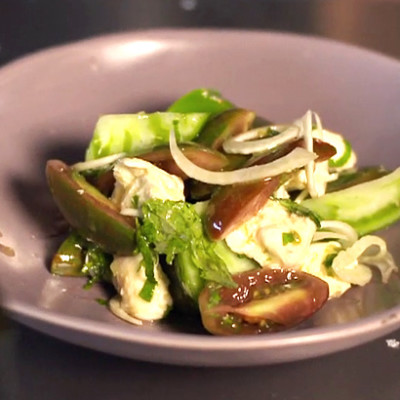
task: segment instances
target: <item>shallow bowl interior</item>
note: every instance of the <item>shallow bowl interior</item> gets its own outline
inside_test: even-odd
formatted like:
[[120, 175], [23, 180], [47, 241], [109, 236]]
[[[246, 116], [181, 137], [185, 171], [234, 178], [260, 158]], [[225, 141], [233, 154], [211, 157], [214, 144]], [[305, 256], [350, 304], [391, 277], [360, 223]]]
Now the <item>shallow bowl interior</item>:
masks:
[[[274, 363], [311, 357], [345, 349], [380, 336], [400, 326], [399, 287], [396, 276], [386, 288], [377, 283], [353, 290], [341, 299], [330, 303], [308, 323], [293, 331], [257, 337], [223, 338], [208, 336], [197, 322], [175, 316], [163, 323], [142, 327], [131, 326], [117, 319], [95, 300], [104, 295], [101, 288], [82, 290], [83, 280], [51, 276], [48, 269], [51, 254], [62, 238], [55, 236], [59, 216], [45, 184], [44, 169], [46, 159], [59, 158], [69, 163], [81, 160], [97, 119], [102, 114], [161, 110], [182, 94], [196, 87], [210, 87], [218, 89], [236, 104], [252, 110], [273, 121], [287, 122], [302, 115], [308, 109], [317, 110], [326, 126], [345, 135], [358, 153], [360, 165], [383, 164], [389, 168], [397, 167], [400, 144], [397, 138], [400, 131], [400, 62], [360, 49], [316, 38], [267, 32], [168, 30], [140, 32], [97, 38], [41, 52], [14, 62], [0, 70], [0, 141], [1, 243], [16, 250], [13, 258], [0, 253], [0, 293], [3, 305], [14, 318], [36, 329], [74, 343], [122, 356], [161, 362], [194, 365], [250, 365]], [[400, 227], [394, 227], [382, 233], [396, 259], [400, 260], [400, 251], [396, 243]]]

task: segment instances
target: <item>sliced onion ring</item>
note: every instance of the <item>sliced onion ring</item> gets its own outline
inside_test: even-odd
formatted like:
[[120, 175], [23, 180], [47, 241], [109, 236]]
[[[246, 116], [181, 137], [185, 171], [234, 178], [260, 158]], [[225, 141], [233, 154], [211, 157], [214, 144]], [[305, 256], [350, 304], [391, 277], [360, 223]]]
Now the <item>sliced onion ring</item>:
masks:
[[340, 252], [334, 259], [332, 264], [332, 268], [336, 275], [342, 280], [349, 283], [362, 286], [369, 282], [372, 276], [369, 265], [375, 265], [380, 269], [383, 281], [387, 281], [389, 279], [391, 272], [397, 269], [389, 252], [388, 254], [386, 243], [382, 238], [372, 235], [366, 235], [357, 240], [352, 246]]
[[233, 171], [220, 172], [210, 171], [199, 167], [188, 159], [185, 156], [178, 147], [177, 144], [174, 130], [170, 131], [170, 146], [171, 154], [176, 163], [186, 175], [201, 182], [217, 185], [228, 185], [236, 183], [241, 183], [248, 182], [269, 177], [277, 176], [283, 173], [302, 167], [317, 157], [317, 155], [302, 148], [296, 148], [287, 155], [267, 164], [254, 166]]
[[353, 245], [358, 239], [357, 233], [352, 226], [344, 222], [340, 221], [327, 220], [323, 220], [321, 223], [321, 227], [324, 231], [319, 231], [314, 234], [313, 241], [319, 241], [327, 239], [339, 240], [343, 242], [347, 247]]
[[[308, 151], [313, 151], [312, 123], [312, 115], [313, 117], [312, 111], [309, 110], [298, 122], [302, 128], [301, 129], [302, 133], [304, 137], [305, 147]], [[307, 189], [309, 193], [312, 198], [318, 197], [318, 192], [315, 183], [314, 173], [315, 163], [312, 161], [306, 165], [305, 170], [307, 181]]]
[[104, 157], [93, 160], [86, 161], [75, 163], [72, 167], [74, 170], [79, 172], [91, 169], [98, 169], [106, 166], [115, 162], [126, 155], [125, 153], [116, 153], [118, 154], [114, 154]]
[[[253, 129], [230, 138], [223, 143], [223, 148], [226, 153], [243, 154], [251, 154], [273, 149], [278, 146], [295, 140], [301, 138], [301, 132], [298, 126], [291, 125], [287, 126], [283, 125], [279, 125], [275, 126], [269, 126]], [[264, 136], [267, 132], [269, 128], [274, 128], [281, 131], [278, 135], [257, 140], [253, 140]]]

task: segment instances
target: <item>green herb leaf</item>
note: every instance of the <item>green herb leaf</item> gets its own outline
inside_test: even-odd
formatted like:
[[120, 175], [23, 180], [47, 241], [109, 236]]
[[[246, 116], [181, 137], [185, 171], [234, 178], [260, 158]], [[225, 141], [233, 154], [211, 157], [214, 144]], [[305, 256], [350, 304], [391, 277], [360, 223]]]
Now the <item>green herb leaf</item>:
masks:
[[98, 304], [105, 306], [108, 304], [108, 300], [103, 298], [97, 298], [96, 301]]
[[283, 206], [290, 212], [295, 214], [301, 216], [309, 218], [316, 224], [317, 228], [321, 227], [320, 219], [318, 215], [309, 209], [289, 199], [277, 199], [280, 203]]
[[110, 267], [113, 257], [109, 254], [105, 253], [101, 248], [101, 247], [92, 242], [86, 241], [85, 246], [85, 257], [83, 262], [82, 273], [90, 277], [84, 287], [86, 289], [90, 289], [95, 283], [100, 282], [111, 282], [112, 278], [112, 275]]
[[138, 295], [144, 300], [150, 302], [152, 298], [154, 291], [157, 282], [154, 275], [154, 266], [158, 264], [158, 257], [154, 250], [151, 247], [146, 237], [142, 232], [143, 227], [139, 225], [137, 232], [137, 247], [143, 257], [142, 266], [145, 270], [146, 280], [143, 287]]
[[333, 276], [334, 274], [332, 267], [333, 260], [334, 260], [338, 253], [331, 253], [327, 255], [324, 261], [324, 265], [329, 276]]
[[87, 247], [83, 266], [81, 272], [90, 277], [84, 287], [86, 289], [91, 288], [96, 282], [106, 281], [110, 282], [112, 278], [112, 274], [110, 269], [110, 265], [112, 261], [112, 256], [104, 252], [100, 247], [95, 244], [91, 242], [87, 242]]
[[271, 137], [279, 135], [281, 132], [279, 130], [275, 129], [274, 128], [270, 126], [267, 130], [266, 137]]
[[139, 291], [139, 296], [144, 300], [150, 302], [153, 296], [155, 287], [157, 284], [157, 282], [147, 278], [140, 292]]
[[219, 292], [220, 291], [214, 290], [216, 291], [211, 291], [211, 293], [208, 302], [208, 307], [211, 308], [217, 306], [221, 301], [221, 296]]
[[285, 246], [290, 243], [294, 243], [297, 244], [301, 242], [301, 238], [299, 234], [295, 231], [291, 231], [289, 232], [283, 232], [282, 235], [282, 242], [284, 246]]
[[171, 265], [175, 256], [186, 251], [190, 252], [192, 261], [199, 270], [202, 278], [219, 283], [225, 286], [234, 287], [235, 284], [225, 265], [224, 261], [219, 257], [215, 251], [215, 244], [205, 236], [201, 218], [196, 211], [193, 205], [182, 201], [176, 201], [152, 199], [142, 205], [143, 220], [138, 231], [141, 239], [157, 253], [166, 255], [166, 261]]

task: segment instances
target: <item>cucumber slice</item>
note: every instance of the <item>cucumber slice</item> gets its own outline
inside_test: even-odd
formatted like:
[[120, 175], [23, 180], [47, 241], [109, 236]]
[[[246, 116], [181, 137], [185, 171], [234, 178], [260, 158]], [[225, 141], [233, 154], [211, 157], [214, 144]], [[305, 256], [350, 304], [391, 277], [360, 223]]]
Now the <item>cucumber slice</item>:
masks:
[[383, 177], [334, 192], [326, 194], [318, 198], [308, 199], [300, 203], [314, 212], [323, 220], [337, 220], [345, 222], [351, 225], [357, 232], [361, 236], [378, 230], [386, 227], [400, 219], [400, 167], [393, 172]]
[[217, 242], [216, 241], [215, 252], [226, 264], [228, 271], [232, 275], [248, 271], [260, 268], [260, 266], [258, 263], [244, 255], [237, 254], [230, 249], [224, 240], [222, 240]]
[[168, 144], [170, 131], [176, 126], [176, 130], [178, 142], [193, 140], [197, 135], [207, 120], [209, 115], [208, 113], [190, 113], [157, 112], [150, 114], [143, 113], [131, 114], [116, 114], [104, 115], [100, 117], [96, 125], [92, 139], [87, 149], [85, 159], [91, 160], [123, 152], [133, 156], [150, 150], [157, 146]]
[[343, 146], [339, 147], [336, 148], [337, 152], [329, 161], [329, 167], [332, 168], [336, 168], [343, 167], [350, 161], [352, 154], [352, 148], [350, 144], [347, 140], [343, 139]]

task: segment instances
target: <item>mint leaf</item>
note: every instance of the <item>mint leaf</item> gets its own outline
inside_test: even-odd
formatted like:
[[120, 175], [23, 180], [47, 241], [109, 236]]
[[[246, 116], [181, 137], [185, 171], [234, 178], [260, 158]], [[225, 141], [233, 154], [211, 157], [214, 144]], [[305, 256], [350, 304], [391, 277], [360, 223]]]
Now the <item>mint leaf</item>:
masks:
[[106, 253], [97, 245], [91, 242], [87, 242], [85, 251], [86, 253], [83, 262], [82, 273], [89, 277], [88, 282], [84, 286], [85, 290], [91, 288], [95, 283], [103, 281], [111, 282], [112, 278], [112, 274], [110, 268], [112, 260], [112, 256]]
[[188, 251], [194, 264], [199, 270], [202, 278], [219, 283], [225, 286], [234, 287], [235, 283], [227, 269], [225, 263], [215, 252], [215, 243], [208, 239], [205, 235], [201, 218], [196, 211], [193, 205], [182, 201], [173, 201], [167, 200], [151, 199], [142, 205], [143, 218], [139, 230], [139, 234], [142, 240], [157, 253], [166, 255], [166, 261], [171, 265], [176, 255]]
[[152, 298], [154, 291], [157, 282], [154, 275], [154, 266], [158, 264], [158, 259], [157, 255], [151, 247], [147, 240], [146, 236], [141, 233], [141, 227], [138, 227], [137, 234], [137, 248], [141, 253], [143, 258], [142, 265], [144, 267], [145, 271], [146, 280], [144, 285], [139, 294], [140, 297], [144, 300], [150, 302]]

